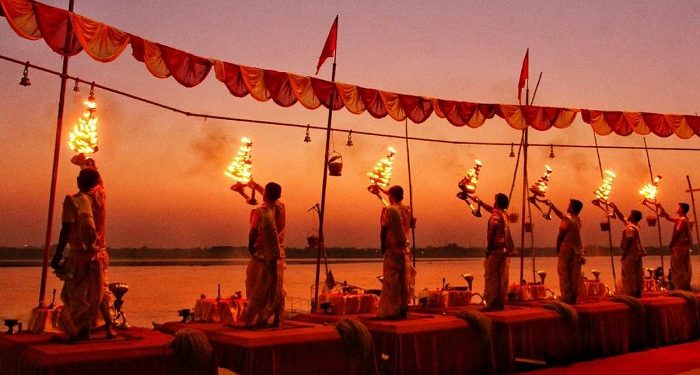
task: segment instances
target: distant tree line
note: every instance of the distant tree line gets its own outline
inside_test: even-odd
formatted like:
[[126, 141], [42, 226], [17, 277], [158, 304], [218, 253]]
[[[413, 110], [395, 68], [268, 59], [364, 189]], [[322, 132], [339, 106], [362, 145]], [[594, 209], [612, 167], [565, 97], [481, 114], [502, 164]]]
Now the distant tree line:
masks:
[[[239, 259], [249, 257], [247, 247], [221, 246], [203, 248], [173, 249], [143, 247], [139, 248], [112, 248], [108, 250], [111, 259]], [[416, 258], [479, 258], [485, 255], [485, 248], [466, 248], [453, 243], [442, 246], [429, 246], [416, 249]], [[373, 258], [382, 258], [381, 250], [372, 248], [351, 248], [331, 247], [326, 249], [327, 256], [332, 259]], [[6, 247], [0, 247], [0, 260], [43, 259], [43, 249], [38, 247], [24, 247], [20, 248]], [[291, 259], [315, 259], [317, 255], [317, 248], [297, 248], [291, 247], [286, 249], [287, 257]], [[587, 256], [608, 256], [610, 250], [606, 247], [588, 247]], [[534, 248], [537, 256], [557, 256], [554, 248]], [[650, 255], [659, 255], [659, 249], [650, 247], [646, 249]], [[525, 248], [525, 256], [531, 256], [530, 248]], [[620, 256], [620, 250], [615, 247], [613, 255]], [[668, 249], [664, 247], [664, 254], [668, 254]]]

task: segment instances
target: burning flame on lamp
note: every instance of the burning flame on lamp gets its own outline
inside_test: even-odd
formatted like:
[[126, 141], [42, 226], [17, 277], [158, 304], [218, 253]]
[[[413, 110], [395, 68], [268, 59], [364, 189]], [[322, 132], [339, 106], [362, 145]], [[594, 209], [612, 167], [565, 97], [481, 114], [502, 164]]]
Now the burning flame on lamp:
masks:
[[644, 200], [651, 201], [655, 201], [658, 190], [658, 184], [661, 178], [662, 177], [657, 175], [654, 179], [652, 183], [646, 183], [643, 188], [638, 192], [643, 196]]
[[464, 187], [463, 191], [469, 194], [475, 193], [477, 184], [478, 182], [478, 178], [482, 164], [480, 160], [475, 160], [475, 166], [468, 170], [466, 176], [462, 179], [461, 183]]
[[388, 187], [391, 177], [393, 166], [393, 159], [397, 152], [392, 146], [387, 148], [388, 153], [386, 157], [379, 160], [372, 169], [367, 174], [370, 180], [371, 184], [367, 189], [373, 194], [377, 195], [384, 205], [388, 205], [386, 201], [380, 196], [380, 192], [387, 193], [385, 189]]
[[545, 164], [545, 173], [531, 186], [529, 190], [535, 195], [539, 197], [544, 197], [548, 188], [548, 184], [550, 179], [550, 176], [553, 171], [551, 167]]
[[78, 120], [69, 134], [69, 146], [71, 150], [81, 154], [87, 154], [96, 152], [98, 149], [97, 145], [98, 141], [97, 128], [97, 123], [98, 119], [95, 115], [96, 109], [96, 103], [93, 90], [91, 90], [88, 100], [83, 103], [86, 105], [86, 110]]
[[257, 204], [255, 197], [255, 189], [253, 188], [252, 198], [247, 195], [244, 190], [245, 186], [252, 180], [252, 163], [251, 158], [252, 142], [248, 137], [243, 137], [241, 140], [241, 145], [234, 159], [224, 171], [225, 175], [237, 182], [230, 188], [245, 197], [247, 203], [253, 205]]
[[643, 197], [642, 204], [647, 207], [653, 211], [656, 211], [657, 207], [656, 206], [656, 198], [658, 191], [658, 184], [662, 177], [658, 175], [654, 178], [652, 183], [646, 183], [643, 187], [639, 192]]
[[601, 183], [598, 187], [594, 193], [597, 199], [606, 202], [609, 200], [609, 196], [612, 189], [612, 185], [616, 177], [615, 173], [607, 169], [604, 173], [604, 177]]
[[551, 174], [553, 171], [551, 167], [545, 164], [545, 172], [529, 189], [533, 195], [528, 198], [529, 202], [534, 205], [539, 211], [543, 213], [543, 217], [547, 220], [551, 220], [551, 216], [552, 210], [551, 206], [546, 214], [539, 205], [538, 202], [545, 203], [544, 197], [547, 191], [550, 178]]
[[606, 214], [610, 215], [609, 208], [608, 210], [609, 202], [609, 196], [611, 192], [613, 183], [616, 177], [615, 173], [609, 170], [605, 170], [603, 179], [601, 183], [594, 192], [596, 199], [592, 203], [602, 209]]
[[242, 184], [247, 184], [250, 180], [252, 176], [252, 164], [251, 157], [252, 141], [246, 137], [242, 137], [241, 140], [241, 145], [237, 154], [224, 172], [225, 175], [231, 178], [235, 181]]
[[478, 181], [478, 177], [482, 166], [481, 160], [476, 159], [474, 167], [468, 170], [467, 174], [457, 183], [461, 191], [457, 195], [458, 199], [464, 200], [472, 210], [472, 214], [477, 217], [483, 216], [480, 210], [481, 206], [477, 203], [475, 204], [470, 201], [471, 197], [469, 196], [475, 193]]

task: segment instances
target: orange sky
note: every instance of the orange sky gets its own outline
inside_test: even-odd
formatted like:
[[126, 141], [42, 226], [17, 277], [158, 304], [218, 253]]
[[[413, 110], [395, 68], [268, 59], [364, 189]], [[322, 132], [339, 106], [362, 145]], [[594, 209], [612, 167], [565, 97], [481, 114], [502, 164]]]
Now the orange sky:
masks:
[[[247, 65], [312, 75], [332, 20], [340, 14], [337, 80], [370, 87], [420, 95], [480, 102], [514, 103], [522, 55], [529, 46], [531, 76], [544, 72], [537, 105], [692, 114], [700, 107], [699, 3], [692, 1], [493, 2], [437, 3], [417, 1], [395, 3], [368, 1], [250, 2], [211, 1], [206, 3], [183, 1], [120, 2], [76, 0], [76, 12], [155, 41], [200, 55]], [[227, 188], [232, 181], [221, 173], [236, 151], [241, 135], [253, 138], [254, 177], [261, 182], [273, 180], [283, 184], [283, 199], [288, 207], [288, 246], [302, 246], [312, 223], [306, 209], [320, 200], [324, 134], [313, 130], [311, 144], [303, 143], [304, 130], [188, 118], [97, 90], [100, 150], [96, 156], [109, 193], [108, 244], [113, 247], [186, 247], [245, 244], [250, 206]], [[44, 236], [59, 83], [56, 77], [31, 71], [32, 87], [17, 86], [23, 67], [0, 61], [0, 99], [2, 159], [0, 163], [0, 245], [41, 245]], [[455, 196], [457, 182], [477, 157], [484, 162], [478, 191], [484, 198], [509, 188], [514, 163], [506, 148], [459, 146], [412, 142], [411, 149], [419, 246], [442, 245], [453, 242], [466, 246], [482, 246], [486, 220], [474, 218]], [[287, 109], [247, 98], [234, 98], [211, 74], [203, 84], [188, 90], [171, 79], [157, 80], [128, 51], [114, 63], [100, 64], [83, 54], [71, 59], [69, 73], [191, 111], [325, 126], [326, 110], [309, 111], [298, 105]], [[399, 150], [392, 182], [407, 186], [404, 142], [355, 135], [353, 148], [346, 147], [344, 134], [335, 136], [335, 149], [344, 155], [343, 178], [329, 178], [326, 237], [329, 246], [377, 246], [380, 203], [366, 191], [366, 173], [391, 143]], [[589, 202], [600, 179], [594, 150], [555, 149], [556, 159], [548, 159], [549, 149], [536, 148], [532, 149], [529, 172], [533, 178], [542, 173], [545, 162], [554, 167], [549, 196], [563, 205], [570, 196]], [[637, 191], [649, 178], [643, 151], [602, 151], [603, 165], [619, 174], [611, 198], [625, 209], [640, 208]], [[700, 185], [700, 152], [651, 152], [655, 172], [663, 176], [659, 198], [671, 208], [684, 197], [686, 173]], [[496, 118], [479, 129], [457, 128], [434, 116], [422, 125], [410, 125], [410, 135], [459, 140], [517, 142], [520, 134]], [[2, 18], [0, 22], [0, 54], [60, 70], [60, 58], [41, 41], [32, 42], [17, 37]], [[402, 135], [404, 124], [341, 111], [334, 114], [334, 126]], [[530, 133], [532, 143], [593, 143], [592, 131], [579, 118], [569, 129]], [[76, 168], [69, 163], [71, 152], [63, 141], [57, 201], [75, 189]], [[598, 227], [602, 212], [589, 205], [584, 208], [585, 243], [608, 244]], [[88, 91], [86, 86], [78, 94], [68, 91], [64, 137], [81, 111], [81, 104]], [[535, 216], [536, 246], [553, 246], [557, 222], [546, 222]], [[646, 138], [650, 146], [700, 147], [700, 140]], [[626, 138], [611, 136], [598, 138], [601, 144], [640, 146], [643, 139], [634, 135]], [[644, 240], [650, 245], [657, 244], [656, 231], [645, 227]], [[331, 64], [327, 64], [318, 76], [329, 79]], [[51, 5], [66, 7], [67, 1], [45, 1]], [[670, 226], [665, 225], [664, 242], [670, 237]], [[520, 212], [520, 199], [513, 202]]]

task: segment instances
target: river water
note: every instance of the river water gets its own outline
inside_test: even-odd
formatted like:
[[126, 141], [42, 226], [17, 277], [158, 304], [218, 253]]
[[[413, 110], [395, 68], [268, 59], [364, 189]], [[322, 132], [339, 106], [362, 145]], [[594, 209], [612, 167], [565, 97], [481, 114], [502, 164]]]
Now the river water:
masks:
[[[153, 321], [162, 322], [178, 319], [176, 310], [194, 307], [195, 301], [202, 293], [211, 298], [216, 296], [217, 284], [221, 284], [222, 296], [229, 296], [239, 290], [244, 291], [246, 265], [216, 265], [212, 266], [112, 266], [109, 271], [110, 282], [125, 282], [130, 288], [124, 299], [124, 308], [131, 325], [149, 327]], [[18, 267], [14, 268], [0, 268], [0, 318], [16, 318], [26, 321], [30, 311], [37, 304], [41, 270], [37, 267]], [[483, 259], [452, 259], [418, 260], [416, 290], [427, 288], [434, 289], [442, 286], [442, 277], [448, 283], [455, 286], [467, 285], [460, 275], [464, 273], [471, 273], [475, 276], [474, 291], [483, 292]], [[288, 295], [288, 308], [307, 309], [315, 273], [315, 264], [288, 264], [285, 274], [285, 282]], [[337, 281], [347, 281], [351, 284], [370, 289], [381, 287], [376, 277], [381, 274], [382, 263], [377, 260], [361, 261], [356, 262], [328, 264]], [[609, 257], [589, 257], [584, 267], [584, 275], [592, 279], [591, 269], [602, 271], [601, 280], [612, 288], [613, 280]], [[536, 269], [548, 271], [545, 284], [558, 293], [558, 278], [556, 272], [556, 258], [537, 258]], [[58, 289], [56, 300], [59, 301], [61, 283], [53, 274], [49, 274], [47, 295], [50, 302], [52, 288]], [[510, 267], [510, 282], [518, 280], [520, 271], [520, 258], [513, 258]], [[693, 285], [700, 284], [700, 257], [693, 255]], [[525, 279], [532, 281], [532, 263], [530, 259], [525, 259]], [[645, 261], [645, 267], [655, 267], [660, 262], [658, 257], [647, 257]], [[615, 265], [619, 282], [620, 267], [619, 258], [615, 258]], [[665, 264], [668, 269], [670, 260], [666, 256]]]

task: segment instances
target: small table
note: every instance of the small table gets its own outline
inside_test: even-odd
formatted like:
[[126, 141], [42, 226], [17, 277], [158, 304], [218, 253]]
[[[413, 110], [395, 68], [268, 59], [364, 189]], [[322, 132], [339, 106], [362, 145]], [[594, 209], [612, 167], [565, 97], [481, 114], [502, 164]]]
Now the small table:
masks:
[[201, 298], [196, 301], [194, 312], [194, 319], [198, 321], [214, 322], [233, 323], [238, 322], [242, 317], [243, 312], [247, 303], [247, 299], [243, 298], [239, 298], [233, 299], [229, 298], [219, 299], [211, 299]]

